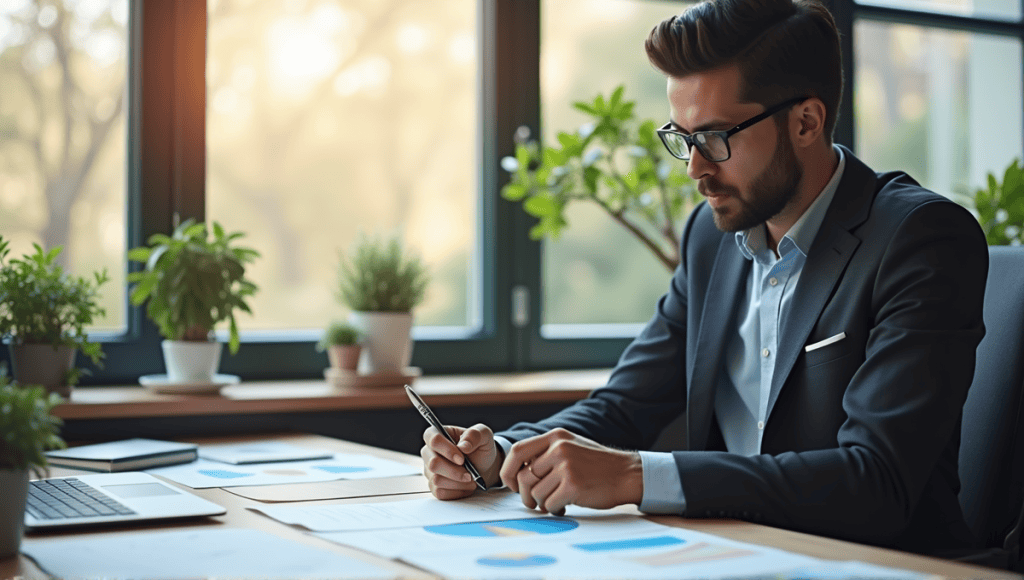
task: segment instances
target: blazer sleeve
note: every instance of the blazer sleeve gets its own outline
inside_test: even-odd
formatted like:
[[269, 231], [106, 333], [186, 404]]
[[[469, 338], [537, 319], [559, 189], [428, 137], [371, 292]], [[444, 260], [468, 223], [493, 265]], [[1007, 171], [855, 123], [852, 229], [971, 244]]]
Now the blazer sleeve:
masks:
[[683, 230], [681, 260], [671, 279], [667, 293], [660, 298], [654, 315], [639, 334], [623, 352], [606, 386], [596, 389], [585, 399], [542, 421], [535, 423], [517, 423], [500, 435], [514, 442], [560, 427], [608, 446], [630, 449], [649, 449], [665, 426], [686, 410], [685, 368], [687, 323], [687, 280], [686, 247], [700, 210], [692, 212]]
[[987, 245], [975, 219], [953, 202], [928, 202], [911, 210], [896, 227], [873, 272], [847, 272], [845, 276], [860, 276], [870, 295], [869, 328], [864, 357], [842, 394], [842, 406], [847, 416], [836, 434], [835, 447], [748, 457], [716, 452], [673, 452], [687, 504], [685, 516], [738, 516], [764, 523], [872, 543], [888, 543], [897, 539], [908, 524], [941, 457], [958, 434], [962, 409], [974, 373], [976, 348], [984, 333], [982, 306], [988, 263]]

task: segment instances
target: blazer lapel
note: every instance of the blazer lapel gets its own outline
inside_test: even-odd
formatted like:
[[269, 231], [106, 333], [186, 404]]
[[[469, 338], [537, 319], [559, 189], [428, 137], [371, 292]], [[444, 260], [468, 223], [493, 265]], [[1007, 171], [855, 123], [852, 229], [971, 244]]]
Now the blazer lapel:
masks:
[[714, 394], [722, 369], [722, 358], [728, 331], [734, 328], [735, 313], [737, 299], [746, 288], [746, 282], [750, 267], [750, 261], [744, 258], [735, 244], [735, 237], [731, 234], [724, 234], [721, 239], [710, 278], [701, 318], [696, 349], [688, 366], [690, 373], [687, 383], [688, 395], [687, 415], [688, 447], [692, 450], [700, 450], [705, 448], [712, 418]]
[[876, 176], [869, 168], [853, 156], [852, 152], [844, 148], [846, 167], [838, 188], [809, 252], [792, 300], [793, 307], [781, 328], [776, 366], [769, 394], [766, 417], [770, 417], [775, 402], [813, 328], [860, 241], [850, 230], [862, 223], [867, 217], [875, 195]]

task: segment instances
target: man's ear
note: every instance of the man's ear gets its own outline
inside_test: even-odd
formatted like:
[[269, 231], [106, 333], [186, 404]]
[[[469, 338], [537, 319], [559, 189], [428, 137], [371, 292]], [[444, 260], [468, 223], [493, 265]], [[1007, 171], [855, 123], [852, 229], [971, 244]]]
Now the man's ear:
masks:
[[791, 122], [791, 138], [794, 145], [799, 147], [809, 145], [820, 139], [825, 129], [826, 108], [823, 102], [817, 97], [811, 97], [795, 106], [791, 112], [790, 118]]

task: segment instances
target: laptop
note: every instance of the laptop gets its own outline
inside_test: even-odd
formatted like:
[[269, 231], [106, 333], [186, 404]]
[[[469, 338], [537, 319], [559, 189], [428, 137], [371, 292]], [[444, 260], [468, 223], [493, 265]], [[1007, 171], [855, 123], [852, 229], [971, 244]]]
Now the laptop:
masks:
[[168, 484], [151, 475], [141, 472], [121, 472], [80, 475], [30, 481], [25, 516], [25, 527], [30, 530], [43, 530], [88, 525], [221, 515], [227, 513], [223, 507]]

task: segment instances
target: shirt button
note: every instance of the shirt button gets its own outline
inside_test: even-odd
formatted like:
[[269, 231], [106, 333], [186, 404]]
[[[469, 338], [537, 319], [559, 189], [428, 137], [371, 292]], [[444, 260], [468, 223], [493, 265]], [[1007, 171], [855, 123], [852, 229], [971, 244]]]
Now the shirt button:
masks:
[[768, 357], [770, 356], [770, 350], [766, 348], [762, 350], [762, 355], [767, 358]]
[[769, 279], [769, 284], [772, 286], [776, 286], [778, 283], [778, 279], [774, 277], [773, 277]]
[[763, 430], [764, 428], [764, 423], [763, 421], [759, 421], [757, 424], [757, 426], [759, 430]]

